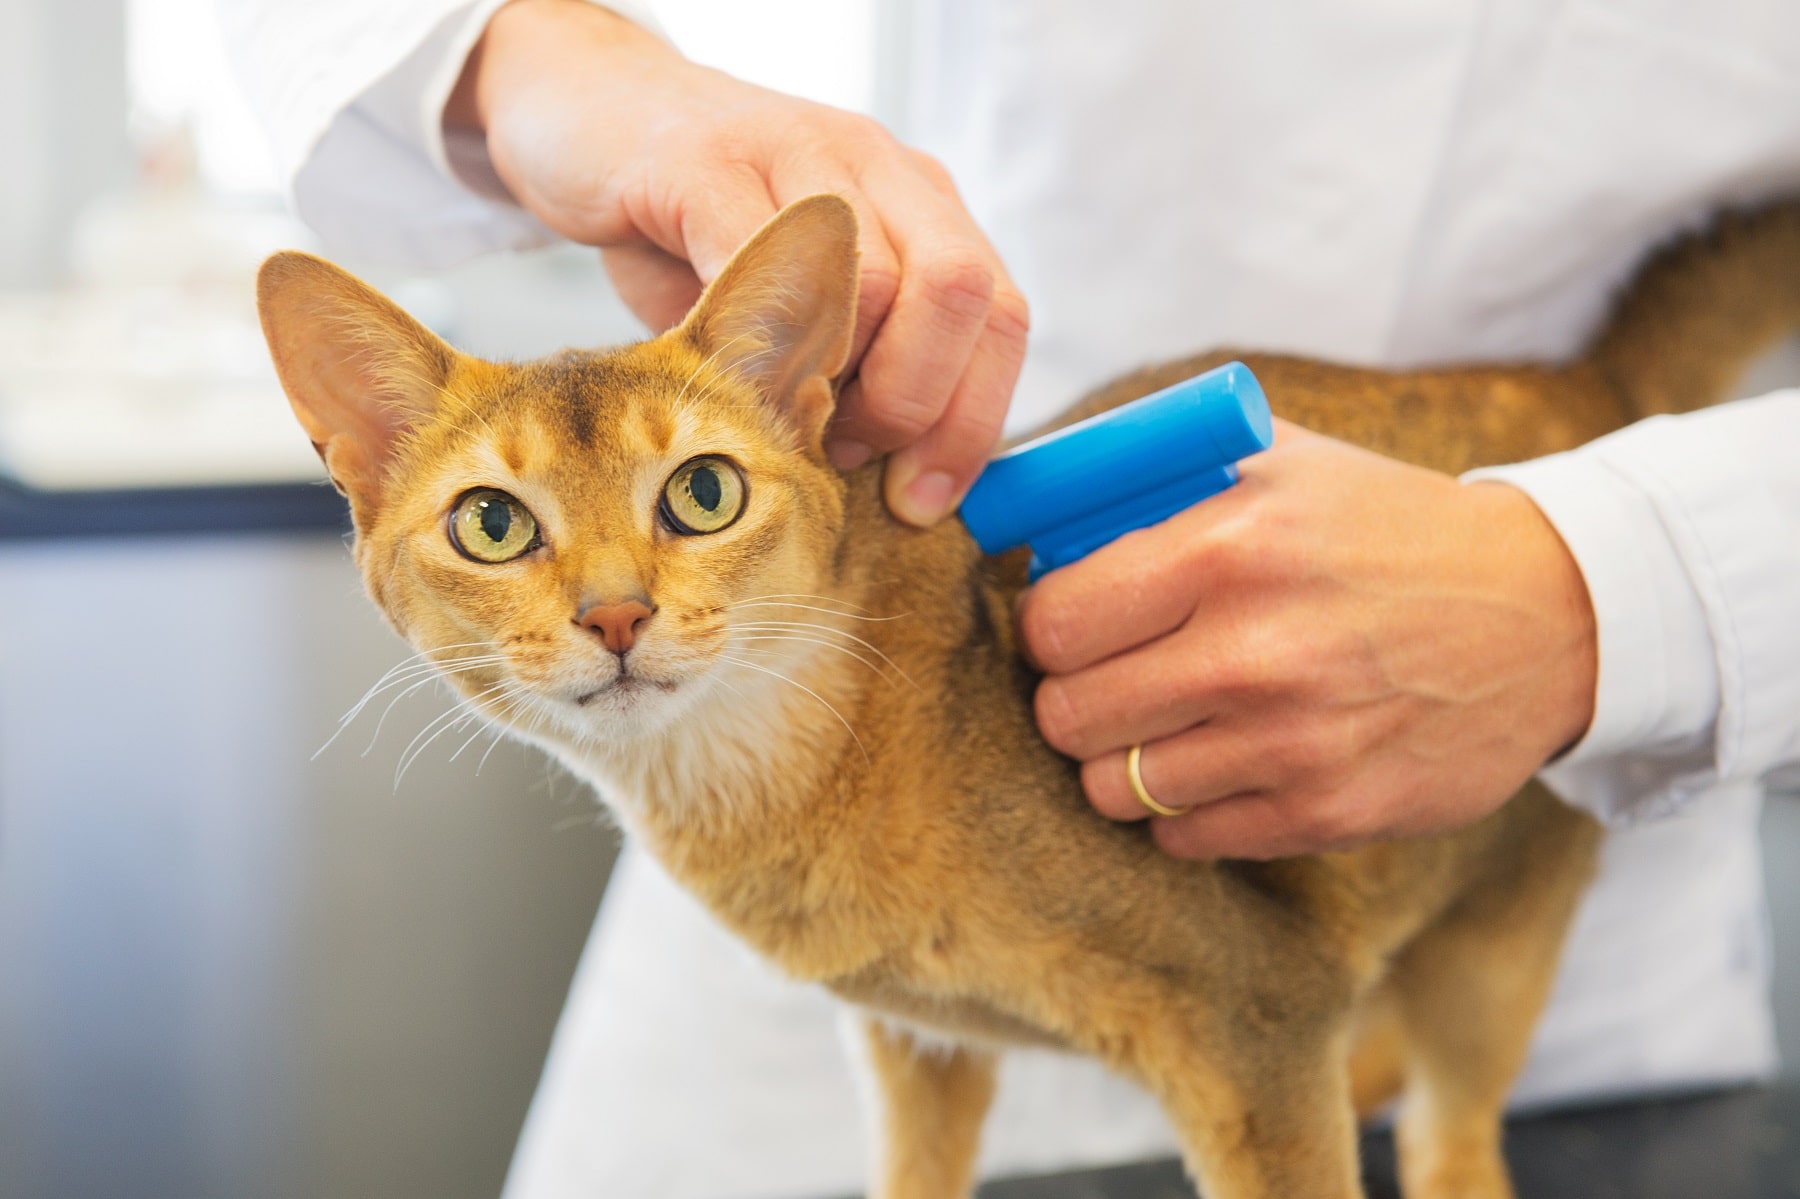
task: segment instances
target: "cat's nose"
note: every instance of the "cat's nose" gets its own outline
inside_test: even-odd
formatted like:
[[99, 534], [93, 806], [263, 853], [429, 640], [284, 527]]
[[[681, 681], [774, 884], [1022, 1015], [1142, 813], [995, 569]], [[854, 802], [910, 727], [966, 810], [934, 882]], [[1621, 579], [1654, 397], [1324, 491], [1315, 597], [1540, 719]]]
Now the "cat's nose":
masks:
[[610, 652], [622, 655], [631, 649], [635, 643], [643, 626], [654, 614], [655, 608], [642, 600], [634, 598], [591, 605], [580, 613], [575, 623], [596, 633]]

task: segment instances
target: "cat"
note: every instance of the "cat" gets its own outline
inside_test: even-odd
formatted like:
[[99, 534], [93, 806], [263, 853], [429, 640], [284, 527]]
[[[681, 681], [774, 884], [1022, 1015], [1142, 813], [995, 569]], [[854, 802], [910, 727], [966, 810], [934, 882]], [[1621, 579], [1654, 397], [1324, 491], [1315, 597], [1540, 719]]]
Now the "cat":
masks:
[[[861, 1011], [882, 1104], [881, 1199], [965, 1197], [999, 1053], [1011, 1045], [1055, 1046], [1093, 1055], [1156, 1095], [1178, 1135], [1188, 1169], [1210, 1199], [1359, 1196], [1355, 1117], [1405, 1089], [1397, 1130], [1408, 1199], [1508, 1197], [1500, 1119], [1601, 841], [1600, 827], [1532, 783], [1489, 818], [1452, 834], [1291, 860], [1182, 862], [1160, 853], [1143, 824], [1113, 824], [1088, 807], [1074, 764], [1045, 746], [1031, 720], [1035, 674], [1020, 658], [1011, 615], [1026, 569], [1019, 553], [985, 560], [958, 520], [913, 529], [883, 509], [879, 462], [840, 475], [821, 450], [855, 325], [858, 232], [850, 205], [826, 194], [785, 207], [737, 253], [679, 327], [638, 345], [504, 366], [459, 354], [347, 272], [298, 252], [272, 256], [257, 280], [262, 324], [285, 392], [353, 515], [356, 558], [375, 604], [479, 711], [590, 780], [624, 825], [728, 927], [793, 977], [821, 984]], [[1090, 396], [1071, 416], [1098, 411], [1239, 356], [1259, 375], [1280, 416], [1416, 464], [1449, 472], [1567, 449], [1642, 416], [1719, 400], [1745, 362], [1800, 317], [1800, 207], [1729, 217], [1653, 259], [1584, 358], [1572, 364], [1390, 373], [1280, 356], [1218, 352], [1136, 373]]]

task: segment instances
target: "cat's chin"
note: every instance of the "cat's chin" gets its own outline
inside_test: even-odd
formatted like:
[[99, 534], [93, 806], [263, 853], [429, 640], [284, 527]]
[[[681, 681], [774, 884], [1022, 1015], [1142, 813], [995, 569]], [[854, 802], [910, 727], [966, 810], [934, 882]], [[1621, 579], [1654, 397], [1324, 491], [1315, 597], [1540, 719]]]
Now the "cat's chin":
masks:
[[[577, 707], [585, 708], [595, 704], [608, 704], [615, 708], [628, 709], [638, 704], [641, 697], [654, 693], [670, 694], [676, 691], [679, 684], [673, 681], [652, 678], [639, 674], [626, 674], [622, 673], [592, 689], [575, 697], [574, 702]], [[607, 710], [603, 707], [596, 710]]]
[[631, 670], [563, 692], [554, 703], [559, 715], [555, 723], [572, 736], [574, 742], [584, 746], [618, 748], [654, 737], [680, 718], [706, 689], [698, 679], [671, 678]]
[[660, 730], [685, 707], [688, 697], [678, 682], [634, 674], [621, 674], [576, 693], [568, 701], [571, 708], [569, 723], [586, 735], [613, 742], [638, 739]]

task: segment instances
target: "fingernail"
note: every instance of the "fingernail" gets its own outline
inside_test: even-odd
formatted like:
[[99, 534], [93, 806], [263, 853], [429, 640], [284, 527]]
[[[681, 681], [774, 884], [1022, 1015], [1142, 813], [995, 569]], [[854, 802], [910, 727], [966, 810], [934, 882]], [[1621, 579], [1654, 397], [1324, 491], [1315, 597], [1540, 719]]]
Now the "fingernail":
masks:
[[927, 471], [905, 485], [901, 492], [902, 517], [917, 525], [933, 524], [947, 513], [952, 504], [956, 489], [954, 479], [948, 473], [941, 471]]
[[844, 471], [854, 470], [868, 462], [873, 455], [873, 448], [863, 443], [850, 439], [834, 439], [826, 445], [825, 452], [828, 459], [835, 468]]

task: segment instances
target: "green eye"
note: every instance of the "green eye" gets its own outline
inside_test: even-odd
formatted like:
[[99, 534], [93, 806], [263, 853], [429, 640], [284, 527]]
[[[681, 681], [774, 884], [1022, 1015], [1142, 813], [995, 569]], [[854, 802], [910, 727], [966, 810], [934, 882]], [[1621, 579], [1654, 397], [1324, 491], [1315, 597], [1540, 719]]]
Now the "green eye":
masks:
[[745, 486], [742, 476], [733, 464], [723, 458], [707, 456], [696, 458], [682, 465], [671, 477], [665, 486], [661, 506], [663, 516], [673, 530], [683, 534], [701, 534], [717, 532], [728, 526], [741, 514], [745, 500]]
[[538, 544], [536, 521], [530, 512], [514, 497], [495, 489], [480, 489], [464, 495], [452, 512], [449, 526], [452, 543], [467, 557], [486, 563], [501, 563], [517, 558]]

